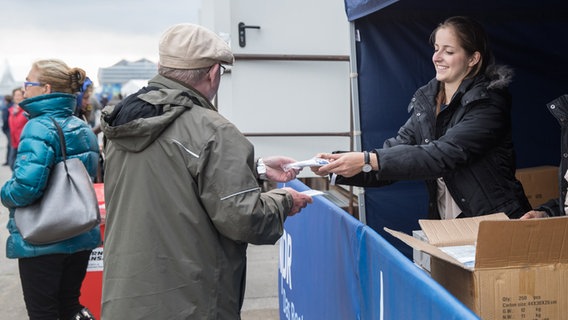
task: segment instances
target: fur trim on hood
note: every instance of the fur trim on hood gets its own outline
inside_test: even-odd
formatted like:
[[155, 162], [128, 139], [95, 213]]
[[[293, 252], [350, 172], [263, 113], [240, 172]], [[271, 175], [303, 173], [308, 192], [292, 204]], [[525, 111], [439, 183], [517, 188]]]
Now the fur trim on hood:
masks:
[[499, 89], [507, 87], [512, 81], [514, 73], [513, 69], [507, 66], [503, 65], [494, 65], [489, 67], [486, 71], [486, 77], [490, 80], [490, 84], [488, 85], [488, 89], [495, 89], [493, 88]]

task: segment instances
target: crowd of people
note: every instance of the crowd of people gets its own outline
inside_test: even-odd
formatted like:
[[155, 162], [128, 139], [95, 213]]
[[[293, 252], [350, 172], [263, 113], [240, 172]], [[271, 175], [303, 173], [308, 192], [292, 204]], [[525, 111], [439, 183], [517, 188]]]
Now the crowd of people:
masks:
[[[263, 190], [261, 181], [285, 182], [295, 179], [301, 169], [286, 167], [297, 160], [284, 156], [257, 157], [253, 147], [236, 126], [219, 114], [211, 102], [217, 93], [225, 65], [233, 65], [234, 57], [229, 45], [212, 31], [195, 24], [176, 24], [165, 31], [160, 38], [158, 74], [146, 86], [117, 103], [97, 105], [93, 98], [93, 84], [81, 68], [70, 68], [62, 61], [54, 59], [38, 60], [32, 64], [23, 88], [16, 89], [8, 99], [3, 130], [8, 138], [10, 151], [6, 162], [15, 172], [1, 189], [2, 204], [10, 210], [7, 256], [18, 260], [24, 299], [30, 319], [93, 319], [92, 313], [79, 303], [80, 289], [90, 252], [104, 240], [105, 250], [102, 296], [102, 318], [110, 319], [239, 319], [245, 290], [247, 244], [273, 244], [281, 237], [285, 220], [298, 213], [313, 201], [310, 196], [290, 188]], [[512, 73], [507, 67], [496, 65], [483, 27], [471, 18], [450, 17], [433, 30], [430, 40], [434, 51], [432, 59], [436, 77], [417, 90], [411, 100], [411, 116], [394, 137], [385, 141], [383, 147], [361, 152], [332, 153], [320, 152], [315, 156], [328, 160], [328, 164], [310, 168], [313, 172], [338, 184], [378, 187], [402, 180], [425, 179], [430, 194], [429, 217], [433, 219], [451, 219], [504, 212], [512, 218], [535, 218], [565, 214], [565, 193], [533, 211], [517, 179], [511, 129], [511, 99], [508, 89]], [[103, 240], [98, 227], [70, 239], [46, 245], [34, 245], [23, 240], [14, 221], [15, 209], [32, 203], [44, 195], [50, 170], [60, 160], [51, 117], [64, 129], [68, 155], [82, 160], [93, 181], [105, 182], [106, 226]], [[567, 95], [548, 105], [555, 117], [567, 107]], [[565, 191], [568, 182], [561, 178], [561, 190]], [[96, 137], [100, 132], [104, 137], [104, 144]], [[562, 165], [560, 174], [563, 178], [566, 166]]]
[[[280, 182], [290, 181], [299, 174], [299, 169], [283, 170], [284, 166], [296, 160], [283, 156], [270, 156], [256, 159], [252, 145], [231, 123], [218, 114], [211, 102], [218, 90], [224, 64], [231, 65], [234, 58], [229, 46], [211, 31], [196, 25], [179, 24], [166, 31], [160, 42], [160, 65], [158, 74], [146, 87], [116, 104], [109, 104], [103, 111], [100, 126], [92, 119], [93, 107], [88, 102], [93, 91], [92, 83], [83, 69], [70, 67], [59, 59], [43, 59], [33, 63], [24, 84], [9, 109], [8, 125], [21, 123], [11, 120], [18, 112], [27, 122], [22, 127], [18, 141], [10, 140], [15, 153], [12, 177], [1, 188], [2, 204], [9, 209], [7, 258], [17, 259], [26, 308], [30, 319], [94, 319], [90, 311], [80, 303], [79, 296], [91, 251], [102, 243], [100, 228], [96, 227], [71, 238], [48, 244], [33, 244], [22, 238], [16, 223], [17, 208], [31, 205], [45, 194], [51, 170], [64, 156], [58, 149], [59, 142], [54, 121], [62, 128], [68, 158], [78, 158], [83, 162], [93, 182], [97, 182], [101, 148], [95, 132], [104, 132], [106, 225], [105, 244], [105, 264], [103, 294], [103, 317], [109, 319], [138, 318], [238, 318], [243, 299], [247, 244], [275, 243], [282, 234], [284, 220], [300, 211], [313, 200], [310, 196], [289, 188], [262, 191], [260, 181], [264, 179]], [[150, 263], [145, 275], [124, 266], [141, 266], [140, 259]], [[15, 125], [7, 128], [11, 134], [16, 131]], [[136, 240], [133, 234], [144, 235]]]

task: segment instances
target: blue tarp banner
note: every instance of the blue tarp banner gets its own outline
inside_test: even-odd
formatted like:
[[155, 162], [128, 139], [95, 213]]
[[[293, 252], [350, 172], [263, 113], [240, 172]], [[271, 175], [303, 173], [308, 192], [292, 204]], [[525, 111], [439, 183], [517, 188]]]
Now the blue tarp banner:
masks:
[[[284, 320], [309, 319], [343, 320], [350, 319], [478, 319], [478, 317], [374, 231], [322, 196], [314, 196], [314, 202], [297, 215], [286, 219], [284, 234], [280, 240], [279, 283], [280, 319]], [[296, 180], [286, 185], [300, 191], [307, 190], [305, 185]]]

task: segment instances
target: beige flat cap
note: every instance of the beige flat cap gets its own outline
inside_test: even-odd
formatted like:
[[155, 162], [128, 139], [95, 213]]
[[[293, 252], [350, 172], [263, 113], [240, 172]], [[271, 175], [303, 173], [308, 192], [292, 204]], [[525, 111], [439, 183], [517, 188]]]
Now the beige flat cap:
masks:
[[233, 65], [234, 57], [228, 44], [215, 33], [201, 26], [188, 23], [181, 23], [173, 26], [166, 30], [160, 39], [159, 48], [159, 61], [160, 65], [171, 68], [180, 69], [195, 69], [208, 67], [218, 63]]

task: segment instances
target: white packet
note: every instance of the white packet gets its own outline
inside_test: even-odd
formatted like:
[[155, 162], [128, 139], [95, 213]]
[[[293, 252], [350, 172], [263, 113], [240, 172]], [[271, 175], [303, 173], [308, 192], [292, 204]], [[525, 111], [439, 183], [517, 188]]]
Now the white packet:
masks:
[[291, 163], [284, 166], [283, 168], [286, 172], [292, 169], [301, 169], [305, 167], [320, 166], [326, 165], [330, 163], [328, 162], [330, 161], [320, 158], [315, 157], [310, 159], [302, 161]]

